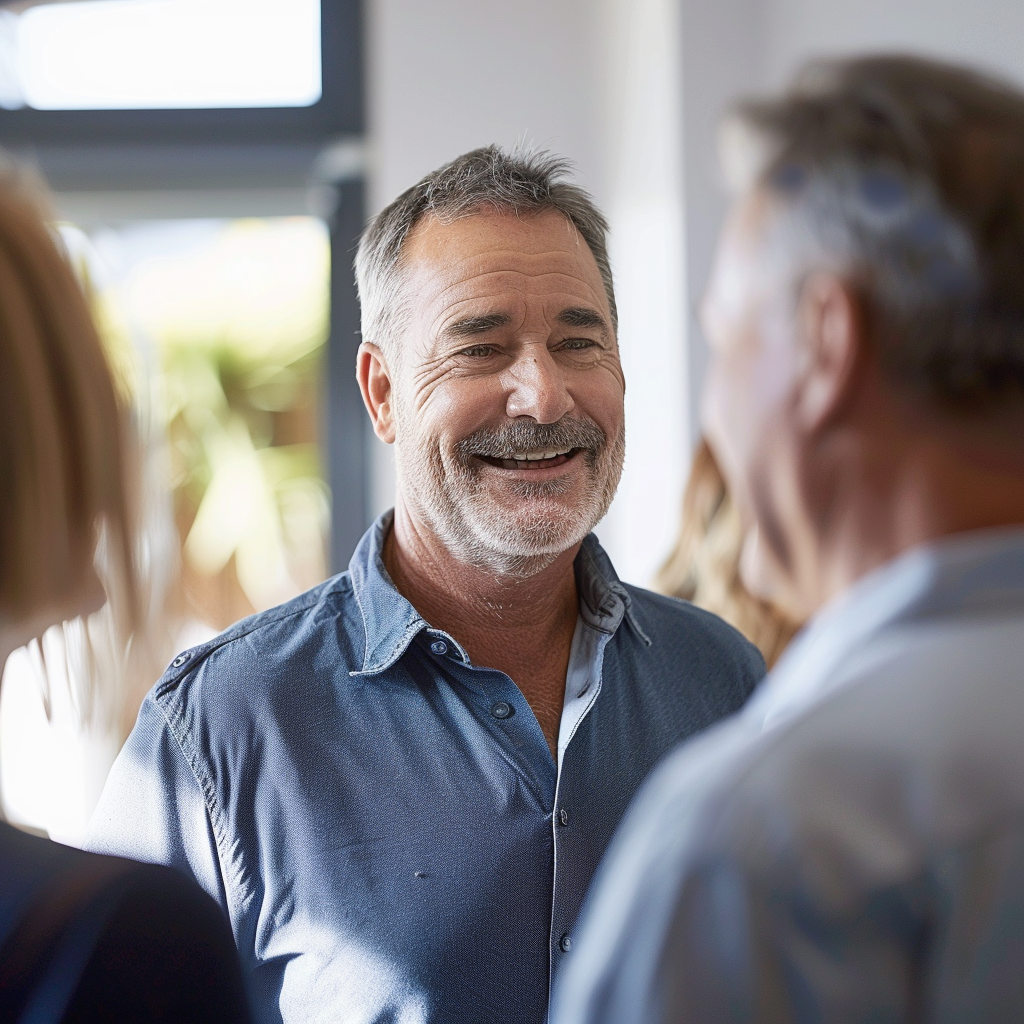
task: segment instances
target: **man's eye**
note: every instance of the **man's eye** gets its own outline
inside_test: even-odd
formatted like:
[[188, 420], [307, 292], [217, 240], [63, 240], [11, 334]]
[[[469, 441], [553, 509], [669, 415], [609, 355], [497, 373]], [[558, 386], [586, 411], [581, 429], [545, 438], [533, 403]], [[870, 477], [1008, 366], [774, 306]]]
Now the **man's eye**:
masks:
[[561, 348], [576, 351], [596, 347], [597, 343], [593, 339], [581, 338], [566, 339]]
[[486, 345], [476, 345], [461, 351], [459, 355], [467, 356], [474, 358], [484, 358], [493, 355], [495, 350], [492, 346]]

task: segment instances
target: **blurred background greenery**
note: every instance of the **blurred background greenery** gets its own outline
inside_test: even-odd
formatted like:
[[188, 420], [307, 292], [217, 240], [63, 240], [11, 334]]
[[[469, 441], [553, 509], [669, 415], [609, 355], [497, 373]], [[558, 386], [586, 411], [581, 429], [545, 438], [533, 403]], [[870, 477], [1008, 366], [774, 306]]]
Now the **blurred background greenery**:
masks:
[[[97, 251], [116, 269], [111, 283], [94, 285], [101, 325], [115, 355], [152, 418], [154, 433], [166, 439], [166, 466], [180, 555], [181, 596], [198, 619], [218, 631], [245, 614], [275, 605], [325, 578], [330, 501], [319, 457], [322, 371], [328, 324], [329, 244], [324, 226], [314, 218], [199, 222], [190, 233], [184, 225], [148, 225], [149, 235], [174, 233], [177, 242], [170, 253], [154, 237], [138, 245], [146, 225], [132, 225], [127, 246], [108, 230], [94, 238]], [[150, 257], [151, 243], [161, 254]]]

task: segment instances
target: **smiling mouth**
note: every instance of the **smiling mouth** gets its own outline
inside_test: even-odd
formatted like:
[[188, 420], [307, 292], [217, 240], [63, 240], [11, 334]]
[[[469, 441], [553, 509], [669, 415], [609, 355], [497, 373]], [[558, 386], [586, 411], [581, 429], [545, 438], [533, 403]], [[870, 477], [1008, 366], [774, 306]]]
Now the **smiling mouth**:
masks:
[[559, 448], [553, 449], [518, 452], [514, 452], [512, 458], [505, 459], [482, 455], [475, 456], [489, 465], [507, 470], [525, 470], [530, 471], [557, 467], [570, 461], [584, 449], [578, 448]]

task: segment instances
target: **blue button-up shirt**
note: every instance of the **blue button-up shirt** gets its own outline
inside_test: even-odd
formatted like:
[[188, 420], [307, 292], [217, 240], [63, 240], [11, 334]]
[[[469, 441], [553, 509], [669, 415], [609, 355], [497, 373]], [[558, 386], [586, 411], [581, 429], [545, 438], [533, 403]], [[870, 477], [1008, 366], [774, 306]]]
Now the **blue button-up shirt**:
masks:
[[561, 978], [553, 1019], [559, 1024], [655, 1024], [793, 1022], [799, 1024], [1020, 1022], [1024, 1009], [1024, 528], [965, 534], [911, 551], [859, 581], [812, 622], [743, 710], [667, 759], [642, 792], [608, 853], [571, 963]]
[[247, 619], [212, 641], [178, 657], [144, 702], [136, 727], [113, 769], [93, 823], [90, 848], [175, 865], [196, 878], [226, 909], [258, 1004], [270, 1021], [541, 1022], [546, 1016], [550, 976], [571, 950], [575, 920], [594, 869], [631, 796], [656, 761], [677, 742], [740, 707], [764, 671], [759, 653], [722, 621], [690, 605], [621, 584], [595, 538], [586, 539], [575, 564], [580, 606], [556, 762], [523, 694], [506, 674], [472, 664], [456, 638], [430, 626], [394, 587], [380, 558], [390, 519], [386, 515], [365, 535], [346, 572], [280, 608]]

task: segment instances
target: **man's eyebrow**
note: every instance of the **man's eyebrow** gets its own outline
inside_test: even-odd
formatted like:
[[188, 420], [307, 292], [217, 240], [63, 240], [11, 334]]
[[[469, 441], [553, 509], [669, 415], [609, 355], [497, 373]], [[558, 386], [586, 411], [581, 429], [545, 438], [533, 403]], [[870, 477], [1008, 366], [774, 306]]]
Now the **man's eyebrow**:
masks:
[[558, 314], [557, 320], [566, 326], [581, 328], [598, 328], [604, 332], [608, 332], [608, 322], [598, 311], [588, 307], [571, 307], [563, 310]]
[[493, 313], [484, 315], [467, 317], [453, 322], [444, 328], [443, 334], [452, 337], [468, 337], [487, 332], [487, 331], [508, 325], [511, 321], [511, 317], [504, 313]]

